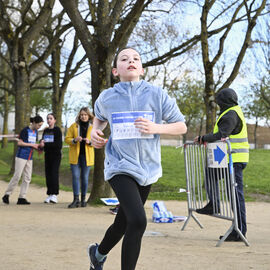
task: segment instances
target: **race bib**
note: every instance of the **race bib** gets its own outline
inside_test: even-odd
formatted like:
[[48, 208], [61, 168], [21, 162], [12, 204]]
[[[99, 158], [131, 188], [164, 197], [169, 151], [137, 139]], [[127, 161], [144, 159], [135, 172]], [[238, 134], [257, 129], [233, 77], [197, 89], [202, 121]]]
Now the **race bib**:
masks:
[[36, 143], [36, 133], [32, 133], [34, 132], [32, 130], [28, 130], [28, 142], [31, 143]]
[[148, 119], [153, 122], [154, 122], [154, 118], [155, 114], [153, 111], [135, 111], [133, 112], [122, 112], [112, 113], [112, 127], [113, 133], [112, 131], [113, 136], [112, 139], [114, 140], [129, 139], [149, 139], [154, 138], [154, 134], [143, 134], [135, 127], [134, 122], [138, 117], [142, 117], [143, 118]]
[[53, 143], [54, 141], [54, 135], [44, 135], [44, 142], [47, 143]]

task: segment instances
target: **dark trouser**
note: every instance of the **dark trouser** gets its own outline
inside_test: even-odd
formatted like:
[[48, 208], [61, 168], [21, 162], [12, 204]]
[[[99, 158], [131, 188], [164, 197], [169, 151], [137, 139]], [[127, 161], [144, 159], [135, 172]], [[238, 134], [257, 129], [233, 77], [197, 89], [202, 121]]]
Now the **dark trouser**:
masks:
[[58, 195], [59, 193], [59, 169], [61, 161], [61, 153], [45, 153], [45, 171], [46, 179], [47, 191], [47, 195]]
[[144, 186], [140, 186], [132, 177], [125, 175], [115, 175], [109, 182], [115, 193], [120, 203], [120, 207], [116, 216], [113, 224], [108, 228], [102, 241], [100, 244], [98, 249], [101, 254], [108, 254], [111, 249], [120, 241], [123, 236], [122, 248], [121, 267], [122, 270], [134, 270], [139, 256], [141, 245], [141, 240], [146, 227], [147, 221], [144, 208], [144, 204], [149, 194], [152, 185]]
[[235, 181], [237, 185], [236, 188], [236, 202], [238, 221], [238, 227], [244, 236], [245, 235], [247, 231], [246, 218], [246, 212], [244, 195], [243, 186], [243, 171], [245, 168], [247, 164], [245, 163], [234, 163], [233, 166], [234, 167]]
[[[236, 185], [235, 189], [236, 199], [236, 203], [238, 223], [238, 227], [244, 236], [245, 235], [247, 230], [246, 219], [246, 212], [244, 195], [243, 186], [243, 171], [247, 165], [247, 163], [233, 163], [235, 180]], [[206, 179], [206, 188], [208, 196], [210, 201], [213, 205], [216, 210], [219, 206], [219, 192], [218, 185], [217, 181], [224, 177], [223, 171], [217, 170], [219, 169], [208, 168], [208, 173]], [[217, 182], [210, 181], [209, 178], [213, 179]], [[231, 234], [237, 234], [234, 230]], [[227, 188], [227, 192], [231, 191]]]
[[[215, 212], [218, 212], [219, 208], [220, 208], [219, 191], [218, 181], [223, 178], [229, 176], [226, 176], [226, 174], [228, 175], [228, 171], [226, 168], [222, 169], [218, 168], [207, 168], [206, 167], [205, 172], [206, 177], [205, 186], [209, 200], [213, 206]], [[226, 182], [228, 185], [228, 181], [226, 178]], [[224, 169], [227, 173], [223, 173], [225, 172], [223, 171]]]

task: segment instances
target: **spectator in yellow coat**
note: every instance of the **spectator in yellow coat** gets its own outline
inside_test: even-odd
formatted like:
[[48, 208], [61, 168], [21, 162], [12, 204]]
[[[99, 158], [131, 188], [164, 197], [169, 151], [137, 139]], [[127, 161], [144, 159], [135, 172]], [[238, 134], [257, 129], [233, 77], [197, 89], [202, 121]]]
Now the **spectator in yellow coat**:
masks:
[[[65, 142], [69, 145], [69, 160], [71, 168], [72, 174], [72, 182], [73, 192], [74, 198], [72, 203], [68, 205], [68, 208], [75, 208], [80, 206], [85, 208], [86, 204], [85, 198], [88, 188], [88, 179], [90, 171], [91, 166], [94, 165], [94, 150], [91, 144], [91, 136], [90, 136], [92, 128], [93, 115], [87, 107], [82, 107], [79, 112], [74, 123], [68, 128], [67, 134], [65, 138]], [[81, 202], [79, 196], [80, 190], [81, 188]]]

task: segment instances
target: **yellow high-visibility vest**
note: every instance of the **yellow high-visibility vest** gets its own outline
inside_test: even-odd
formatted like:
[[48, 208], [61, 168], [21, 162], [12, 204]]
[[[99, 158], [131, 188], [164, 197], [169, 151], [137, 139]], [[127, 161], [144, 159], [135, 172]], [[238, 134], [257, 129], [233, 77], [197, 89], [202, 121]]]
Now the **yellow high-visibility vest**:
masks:
[[248, 138], [247, 127], [245, 119], [242, 111], [240, 107], [240, 106], [237, 105], [226, 110], [219, 116], [214, 127], [213, 133], [217, 133], [219, 131], [218, 124], [219, 121], [224, 114], [231, 110], [234, 110], [242, 121], [242, 127], [241, 131], [237, 134], [233, 135], [229, 135], [229, 137], [232, 149], [232, 161], [235, 162], [240, 162], [247, 163], [249, 160], [249, 147]]

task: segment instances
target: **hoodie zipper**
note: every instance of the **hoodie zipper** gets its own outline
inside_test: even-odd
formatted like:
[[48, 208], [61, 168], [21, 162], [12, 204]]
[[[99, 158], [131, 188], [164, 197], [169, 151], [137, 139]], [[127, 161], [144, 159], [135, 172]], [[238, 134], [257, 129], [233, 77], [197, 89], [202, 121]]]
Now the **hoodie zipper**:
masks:
[[[135, 104], [134, 100], [135, 94], [133, 90], [134, 85], [132, 84], [134, 83], [130, 82], [130, 91], [131, 107], [132, 111], [136, 111], [135, 108]], [[141, 166], [144, 170], [146, 173], [145, 167], [142, 162], [141, 148], [141, 144], [140, 139], [136, 139], [136, 145], [138, 150], [139, 156], [139, 161]], [[147, 178], [148, 177], [145, 177], [144, 182], [145, 183]]]

